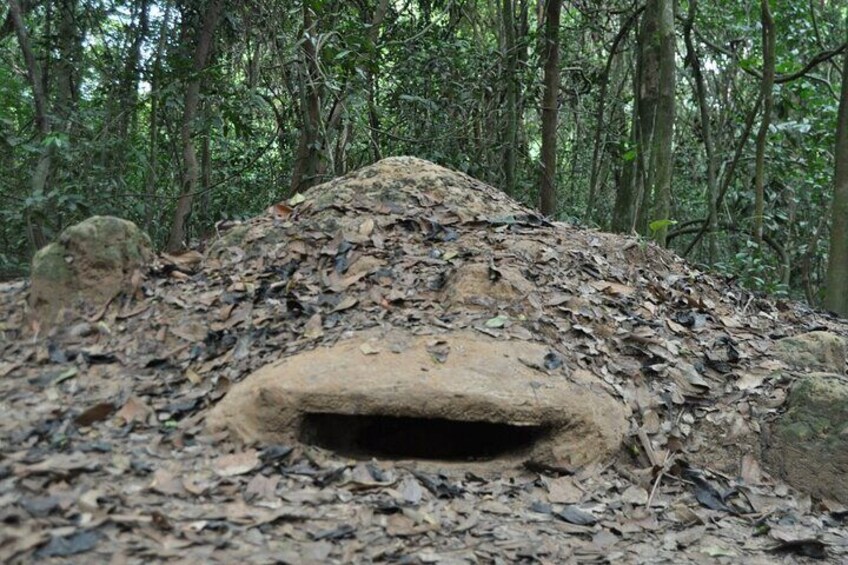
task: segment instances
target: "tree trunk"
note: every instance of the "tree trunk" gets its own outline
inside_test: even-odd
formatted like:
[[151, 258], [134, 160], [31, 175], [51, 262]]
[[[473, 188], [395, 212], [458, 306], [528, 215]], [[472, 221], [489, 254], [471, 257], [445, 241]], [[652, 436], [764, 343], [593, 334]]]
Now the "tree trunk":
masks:
[[763, 74], [761, 84], [761, 89], [763, 101], [763, 114], [756, 142], [755, 179], [755, 203], [753, 232], [758, 244], [762, 242], [763, 234], [765, 175], [765, 151], [771, 115], [773, 98], [772, 94], [775, 77], [775, 48], [774, 25], [768, 0], [761, 0], [761, 12], [763, 55]]
[[58, 51], [54, 73], [56, 88], [55, 106], [54, 111], [58, 119], [56, 126], [67, 133], [70, 128], [71, 116], [75, 109], [79, 95], [80, 82], [76, 76], [81, 70], [82, 48], [80, 35], [77, 25], [77, 0], [61, 0], [56, 6], [59, 13], [59, 20], [57, 32], [57, 43], [56, 47]]
[[[670, 219], [671, 185], [673, 166], [672, 146], [675, 106], [675, 46], [673, 0], [648, 0], [639, 34], [639, 59], [637, 67], [639, 79], [638, 115], [637, 136], [638, 143], [637, 156], [642, 166], [639, 195], [636, 217], [640, 231], [644, 229], [642, 218], [647, 214], [645, 203], [651, 202], [649, 221]], [[668, 227], [662, 227], [653, 234], [659, 245], [665, 245]]]
[[119, 89], [118, 99], [120, 103], [117, 136], [123, 140], [134, 130], [138, 114], [136, 107], [138, 103], [138, 87], [141, 69], [142, 51], [142, 45], [146, 41], [149, 31], [149, 0], [141, 0], [138, 10], [138, 25], [133, 28], [134, 35], [129, 51]]
[[591, 221], [591, 217], [594, 211], [595, 204], [600, 187], [601, 173], [602, 168], [610, 161], [604, 157], [603, 152], [604, 140], [605, 114], [609, 85], [613, 72], [612, 66], [618, 52], [619, 45], [627, 36], [631, 27], [641, 11], [641, 9], [627, 16], [612, 43], [600, 81], [601, 83], [595, 120], [595, 131], [594, 135], [589, 187], [586, 208], [583, 215], [583, 222]]
[[[622, 181], [617, 191], [612, 223], [612, 230], [622, 232], [647, 232], [646, 219], [657, 220], [669, 219], [673, 162], [672, 147], [674, 114], [675, 74], [674, 64], [675, 42], [673, 23], [673, 0], [648, 0], [643, 12], [638, 35], [638, 47], [634, 85], [634, 112], [631, 136], [633, 150], [626, 155]], [[667, 228], [661, 228], [654, 235], [660, 244], [665, 244]]]
[[[201, 210], [200, 215], [199, 222], [203, 228], [210, 223], [211, 219], [209, 215], [210, 201], [210, 192], [212, 184], [212, 160], [211, 139], [212, 135], [211, 121], [207, 118], [202, 136], [201, 158], [200, 167], [200, 176], [201, 180], [200, 187], [201, 192], [200, 205]], [[204, 110], [204, 114], [208, 114], [208, 108]]]
[[[611, 231], [622, 233], [632, 233], [636, 212], [637, 190], [637, 178], [639, 174], [639, 160], [632, 154], [632, 148], [637, 147], [637, 139], [636, 132], [638, 120], [636, 104], [634, 104], [630, 121], [632, 125], [630, 131], [630, 143], [631, 151], [622, 155], [622, 170], [619, 183], [616, 189], [616, 195], [611, 224]], [[637, 79], [634, 77], [634, 87], [638, 92]]]
[[718, 194], [717, 169], [712, 135], [711, 118], [708, 105], [706, 84], [703, 74], [699, 57], [694, 45], [693, 36], [694, 19], [697, 13], [697, 0], [690, 0], [688, 14], [684, 23], [684, 37], [687, 50], [686, 59], [691, 68], [695, 85], [695, 93], [699, 110], [702, 138], [705, 152], [707, 171], [708, 229], [708, 250], [709, 264], [713, 265], [717, 257], [716, 240], [717, 204]]
[[151, 84], [150, 107], [148, 130], [148, 148], [147, 169], [145, 175], [145, 190], [146, 200], [144, 204], [144, 226], [147, 233], [152, 234], [154, 212], [158, 209], [156, 202], [156, 189], [158, 173], [158, 146], [160, 94], [159, 90], [160, 86], [162, 70], [162, 61], [167, 40], [170, 18], [170, 8], [166, 8], [161, 27], [156, 53], [151, 72]]
[[316, 50], [317, 33], [310, 2], [304, 0], [302, 13], [304, 38], [301, 43], [301, 51], [303, 58], [303, 64], [299, 74], [300, 81], [302, 130], [292, 174], [291, 193], [295, 193], [304, 191], [318, 182], [318, 172], [322, 149], [320, 134], [321, 79]]
[[542, 133], [540, 199], [540, 208], [542, 215], [553, 216], [557, 210], [556, 178], [557, 168], [557, 143], [559, 72], [559, 30], [561, 7], [561, 0], [547, 0], [545, 30], [544, 94], [542, 104]]
[[[32, 91], [35, 114], [35, 123], [38, 131], [41, 150], [38, 162], [31, 178], [31, 195], [38, 200], [42, 200], [46, 197], [47, 187], [47, 182], [52, 165], [53, 150], [52, 145], [43, 143], [51, 132], [51, 125], [48, 113], [48, 101], [42, 80], [42, 71], [35, 58], [24, 21], [21, 7], [18, 0], [9, 0], [10, 15], [24, 59], [29, 84]], [[42, 247], [47, 243], [43, 220], [39, 213], [28, 207], [26, 213], [27, 238], [33, 252]]]
[[516, 187], [516, 151], [518, 112], [517, 108], [518, 98], [516, 75], [516, 45], [514, 15], [514, 6], [512, 0], [502, 0], [502, 15], [504, 35], [504, 70], [505, 92], [506, 101], [503, 148], [504, 162], [504, 191], [508, 194], [514, 195]]
[[380, 124], [376, 98], [376, 76], [379, 71], [379, 60], [377, 46], [380, 28], [388, 10], [388, 0], [379, 0], [378, 4], [373, 15], [368, 33], [368, 48], [370, 52], [370, 63], [367, 67], [367, 81], [369, 122], [371, 130], [370, 138], [372, 142], [373, 157], [375, 161], [382, 159], [382, 152], [379, 132]]
[[844, 317], [848, 317], [848, 53], [845, 53], [843, 66], [841, 94], [837, 122], [836, 136], [834, 186], [830, 247], [825, 289], [824, 306]]
[[192, 210], [193, 199], [198, 186], [199, 167], [192, 137], [193, 124], [197, 113], [200, 97], [201, 73], [205, 69], [212, 46], [214, 33], [223, 7], [223, 0], [212, 0], [208, 6], [199, 31], [193, 57], [191, 74], [187, 80], [180, 134], [183, 162], [183, 175], [181, 191], [166, 248], [170, 252], [176, 252], [185, 248], [187, 231], [187, 222]]

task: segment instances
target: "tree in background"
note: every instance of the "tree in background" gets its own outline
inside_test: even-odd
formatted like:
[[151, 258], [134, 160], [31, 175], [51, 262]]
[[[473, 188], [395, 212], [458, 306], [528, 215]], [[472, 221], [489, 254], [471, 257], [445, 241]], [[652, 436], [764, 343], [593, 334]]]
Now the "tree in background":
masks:
[[[9, 0], [9, 18], [15, 31], [23, 58], [32, 98], [37, 136], [35, 141], [37, 162], [31, 173], [30, 189], [24, 212], [27, 238], [32, 251], [46, 244], [55, 232], [49, 227], [49, 217], [62, 212], [54, 208], [54, 187], [50, 185], [56, 182], [55, 173], [58, 147], [71, 138], [74, 114], [79, 97], [82, 42], [82, 32], [78, 26], [80, 16], [76, 0], [62, 0], [48, 7], [45, 24], [50, 27], [56, 26], [56, 32], [47, 37], [46, 53], [38, 56], [30, 38], [21, 3], [17, 0]], [[53, 53], [57, 55], [54, 62]]]
[[763, 232], [765, 196], [765, 157], [766, 145], [773, 107], [773, 89], [775, 77], [775, 33], [773, 20], [770, 7], [770, 0], [761, 0], [761, 18], [763, 61], [763, 67], [761, 83], [761, 97], [763, 101], [763, 112], [756, 142], [755, 172], [754, 181], [755, 202], [753, 220], [753, 232], [757, 244], [761, 244], [763, 240]]
[[[675, 108], [675, 41], [673, 0], [648, 0], [642, 19], [638, 40], [639, 52], [637, 65], [636, 120], [634, 127], [635, 132], [637, 165], [635, 208], [629, 213], [632, 219], [631, 230], [644, 231], [644, 218], [648, 216], [648, 221], [662, 221], [670, 219], [671, 205], [671, 185], [674, 161], [672, 152]], [[663, 225], [653, 234], [658, 242], [664, 246], [666, 240], [667, 226]]]
[[175, 252], [184, 248], [186, 241], [186, 223], [191, 212], [194, 198], [197, 191], [200, 172], [194, 140], [194, 128], [200, 102], [200, 90], [202, 82], [202, 74], [206, 67], [212, 47], [214, 34], [225, 0], [211, 0], [204, 10], [197, 29], [192, 58], [191, 72], [186, 81], [180, 132], [183, 162], [182, 185], [166, 247], [168, 251]]
[[[216, 222], [254, 216], [272, 203], [387, 155], [412, 154], [470, 174], [559, 219], [656, 238], [697, 264], [735, 277], [749, 287], [821, 303], [826, 286], [833, 192], [834, 137], [845, 43], [845, 2], [648, 0], [546, 2], [539, 0], [256, 0], [221, 3], [202, 66], [195, 63], [205, 18], [219, 0], [16, 0], [0, 7], [0, 248], [0, 277], [24, 274], [31, 252], [70, 224], [93, 214], [115, 214], [142, 224], [160, 248], [179, 248], [215, 233]], [[545, 14], [560, 8], [558, 27]], [[549, 49], [553, 32], [558, 32], [559, 49]], [[763, 87], [773, 63], [773, 87]]]
[[833, 180], [834, 189], [829, 257], [824, 302], [825, 307], [843, 316], [848, 318], [848, 52], [843, 56], [842, 83], [836, 130], [836, 141], [834, 154], [835, 168]]
[[557, 195], [556, 191], [558, 104], [558, 99], [560, 82], [559, 63], [559, 34], [561, 7], [561, 0], [546, 0], [545, 18], [544, 93], [542, 101], [541, 146], [540, 210], [544, 215], [554, 215], [557, 210]]

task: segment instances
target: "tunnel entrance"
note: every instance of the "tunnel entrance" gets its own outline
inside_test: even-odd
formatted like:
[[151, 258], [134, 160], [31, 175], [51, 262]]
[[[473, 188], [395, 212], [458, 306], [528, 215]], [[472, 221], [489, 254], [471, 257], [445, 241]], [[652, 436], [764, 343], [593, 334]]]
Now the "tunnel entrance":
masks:
[[318, 446], [345, 456], [360, 458], [440, 460], [445, 461], [481, 461], [520, 456], [529, 452], [537, 441], [545, 436], [549, 431], [546, 427], [529, 425], [514, 425], [503, 423], [461, 421], [435, 418], [423, 418], [369, 415], [355, 415], [311, 413], [305, 415], [300, 428], [299, 438], [301, 442]]

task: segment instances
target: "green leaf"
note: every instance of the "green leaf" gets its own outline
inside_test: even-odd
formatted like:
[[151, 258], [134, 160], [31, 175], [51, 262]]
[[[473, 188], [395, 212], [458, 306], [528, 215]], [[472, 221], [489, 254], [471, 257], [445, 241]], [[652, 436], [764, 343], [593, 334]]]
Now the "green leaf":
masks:
[[652, 221], [649, 225], [650, 232], [656, 232], [668, 227], [672, 226], [677, 224], [678, 222], [674, 220], [664, 219]]
[[78, 373], [78, 369], [75, 367], [70, 367], [61, 373], [53, 382], [53, 384], [58, 384], [76, 376]]

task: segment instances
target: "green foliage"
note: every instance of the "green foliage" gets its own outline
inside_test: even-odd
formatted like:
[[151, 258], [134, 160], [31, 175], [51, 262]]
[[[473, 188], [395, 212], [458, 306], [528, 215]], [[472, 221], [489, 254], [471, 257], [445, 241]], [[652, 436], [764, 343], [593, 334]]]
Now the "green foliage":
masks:
[[[538, 196], [543, 45], [535, 2], [514, 0], [517, 64], [514, 76], [507, 76], [501, 0], [388, 2], [384, 20], [372, 27], [379, 1], [308, 0], [314, 26], [304, 35], [302, 2], [256, 1], [226, 4], [208, 67], [201, 74], [200, 109], [189, 130], [202, 172], [188, 228], [193, 240], [213, 233], [216, 221], [249, 217], [290, 196], [306, 122], [305, 101], [313, 89], [319, 96], [318, 136], [310, 148], [320, 153], [319, 183], [388, 155], [413, 154], [471, 174], [498, 187], [504, 184], [506, 84], [517, 86], [516, 198], [535, 206]], [[72, 38], [57, 35], [59, 13], [33, 2], [25, 20], [38, 63], [43, 66], [51, 133], [43, 136], [37, 129], [33, 95], [15, 33], [6, 32], [0, 41], [0, 272], [25, 266], [33, 250], [27, 236], [32, 223], [41, 224], [46, 238], [91, 214], [114, 214], [138, 222], [160, 247], [166, 241], [183, 181], [184, 156], [181, 124], [197, 26], [207, 2], [90, 1], [76, 4]], [[839, 79], [833, 62], [822, 63], [797, 80], [778, 84], [767, 148], [765, 233], [776, 246], [751, 247], [744, 236], [752, 214], [753, 141], [747, 141], [732, 179], [725, 177], [759, 85], [762, 55], [757, 4], [720, 0], [698, 3], [696, 48], [705, 77], [718, 183], [729, 182], [713, 232], [691, 251], [690, 259], [735, 276], [752, 288], [796, 296], [817, 294], [821, 284], [833, 170], [832, 154]], [[635, 25], [621, 40], [606, 72], [611, 45], [634, 8], [629, 0], [563, 6], [558, 137], [558, 217], [609, 228], [617, 194], [642, 157], [632, 132]], [[707, 166], [699, 107], [691, 79], [691, 63], [678, 57], [672, 218], [641, 221], [643, 236], [667, 229], [673, 249], [684, 252], [708, 211]], [[845, 9], [834, 2], [810, 3], [774, 0], [778, 74], [795, 73], [816, 54], [844, 42]], [[53, 157], [44, 191], [33, 189], [34, 174], [45, 151]], [[316, 47], [317, 78], [311, 78], [302, 50], [307, 41]], [[592, 173], [598, 177], [592, 215], [586, 215]], [[60, 75], [67, 61], [73, 62], [68, 78]], [[789, 286], [784, 282], [784, 259], [788, 260]], [[685, 15], [690, 3], [681, 1], [678, 12]], [[137, 67], [133, 65], [134, 45], [139, 45]], [[601, 100], [601, 80], [607, 83], [605, 100]]]
[[674, 220], [664, 219], [656, 220], [649, 223], [649, 228], [652, 234], [664, 229], [668, 228], [677, 224], [678, 222]]
[[790, 288], [780, 281], [779, 267], [768, 260], [763, 252], [754, 242], [749, 240], [744, 247], [731, 257], [716, 264], [716, 271], [736, 280], [743, 286], [752, 290], [764, 292], [776, 297], [790, 297]]

